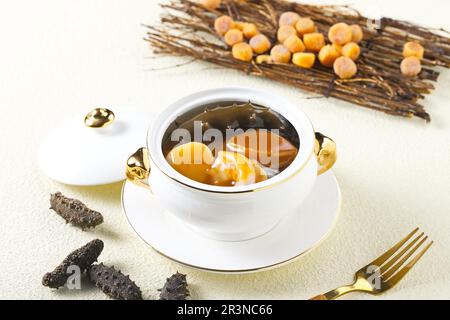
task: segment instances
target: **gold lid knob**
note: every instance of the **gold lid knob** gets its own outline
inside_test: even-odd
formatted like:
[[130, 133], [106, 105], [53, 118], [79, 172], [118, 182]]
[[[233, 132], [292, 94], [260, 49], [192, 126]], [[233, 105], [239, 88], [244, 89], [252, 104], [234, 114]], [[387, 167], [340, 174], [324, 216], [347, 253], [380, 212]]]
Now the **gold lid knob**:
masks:
[[87, 114], [84, 120], [86, 126], [93, 128], [99, 128], [107, 126], [113, 122], [115, 118], [115, 117], [114, 113], [110, 110], [106, 108], [96, 108]]

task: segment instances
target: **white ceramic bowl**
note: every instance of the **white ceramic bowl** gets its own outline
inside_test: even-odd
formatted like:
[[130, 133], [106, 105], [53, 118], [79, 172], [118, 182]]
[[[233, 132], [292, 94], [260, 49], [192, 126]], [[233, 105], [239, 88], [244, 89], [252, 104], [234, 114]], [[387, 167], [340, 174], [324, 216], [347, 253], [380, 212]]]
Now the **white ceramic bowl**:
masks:
[[[321, 135], [319, 141], [308, 117], [294, 105], [281, 97], [251, 89], [237, 88], [223, 88], [199, 92], [180, 99], [171, 105], [158, 116], [149, 130], [147, 138], [147, 149], [130, 157], [127, 176], [133, 181], [141, 182], [142, 178], [148, 178], [148, 184], [153, 194], [169, 212], [203, 235], [217, 240], [232, 241], [246, 240], [264, 234], [270, 230], [287, 215], [295, 211], [310, 192], [316, 180], [319, 164], [316, 155], [320, 150], [319, 160], [323, 165], [322, 172], [331, 167], [336, 157], [333, 141]], [[300, 142], [299, 152], [293, 162], [279, 174], [267, 180], [255, 184], [231, 187], [223, 187], [208, 185], [189, 179], [172, 168], [163, 155], [162, 144], [163, 136], [170, 124], [180, 115], [194, 108], [217, 102], [228, 101], [249, 102], [269, 107], [283, 116], [291, 123], [298, 133]], [[142, 171], [147, 170], [150, 166], [150, 173], [147, 177]]]

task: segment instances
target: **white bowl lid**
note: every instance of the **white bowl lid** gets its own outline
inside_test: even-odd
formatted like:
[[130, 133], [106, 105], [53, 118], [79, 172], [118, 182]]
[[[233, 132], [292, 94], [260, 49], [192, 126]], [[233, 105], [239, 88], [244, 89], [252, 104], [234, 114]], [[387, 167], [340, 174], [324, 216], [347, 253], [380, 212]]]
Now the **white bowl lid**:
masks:
[[108, 184], [120, 181], [126, 178], [125, 172], [127, 159], [139, 148], [146, 145], [146, 132], [155, 116], [151, 113], [134, 112], [132, 109], [113, 109], [115, 117], [113, 121], [105, 127], [90, 127], [86, 125], [84, 120], [85, 114], [75, 117], [50, 131], [39, 148], [38, 157], [39, 167], [48, 177], [59, 182], [70, 185], [88, 186]]

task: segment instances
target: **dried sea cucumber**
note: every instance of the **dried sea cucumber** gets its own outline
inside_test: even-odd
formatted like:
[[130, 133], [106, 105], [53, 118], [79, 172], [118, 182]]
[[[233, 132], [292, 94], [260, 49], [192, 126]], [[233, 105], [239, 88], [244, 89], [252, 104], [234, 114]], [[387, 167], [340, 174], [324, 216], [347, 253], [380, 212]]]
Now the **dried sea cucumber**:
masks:
[[91, 265], [89, 272], [89, 276], [91, 281], [108, 296], [114, 299], [121, 300], [142, 300], [142, 294], [140, 289], [135, 282], [130, 279], [129, 276], [126, 276], [119, 270], [114, 269], [114, 266], [110, 267], [100, 263], [101, 264]]
[[50, 199], [50, 209], [52, 209], [62, 217], [65, 219], [67, 223], [70, 223], [75, 226], [79, 227], [83, 230], [87, 228], [92, 228], [102, 223], [103, 222], [103, 218], [102, 214], [96, 211], [90, 209], [84, 204], [80, 201], [75, 199], [68, 198], [63, 195], [59, 192], [54, 193], [56, 194], [51, 194]]
[[42, 285], [52, 288], [57, 288], [61, 287], [65, 285], [67, 280], [71, 274], [66, 272], [70, 266], [77, 266], [80, 268], [80, 272], [83, 273], [92, 263], [96, 262], [98, 257], [101, 253], [103, 249], [104, 245], [103, 241], [96, 239], [91, 241], [82, 247], [72, 252], [64, 259], [62, 263], [51, 272], [45, 274], [42, 280]]
[[184, 275], [178, 272], [177, 273], [168, 278], [167, 279], [165, 284], [162, 289], [159, 289], [160, 293], [160, 300], [186, 300], [190, 295], [189, 291], [187, 287], [188, 286], [185, 273]]

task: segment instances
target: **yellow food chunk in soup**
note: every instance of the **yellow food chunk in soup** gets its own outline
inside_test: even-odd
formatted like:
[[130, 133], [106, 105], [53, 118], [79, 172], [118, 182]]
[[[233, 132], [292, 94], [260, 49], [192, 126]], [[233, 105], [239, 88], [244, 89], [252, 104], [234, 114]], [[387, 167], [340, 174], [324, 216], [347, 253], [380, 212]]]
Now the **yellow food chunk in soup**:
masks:
[[214, 157], [210, 149], [204, 144], [196, 142], [191, 142], [175, 147], [167, 154], [166, 159], [171, 166], [177, 171], [190, 179], [206, 184], [209, 177], [208, 173], [214, 161]]
[[276, 134], [264, 129], [260, 129], [258, 130], [249, 130], [244, 133], [232, 137], [227, 143], [227, 149], [244, 155], [249, 159], [258, 161], [259, 165], [280, 171], [286, 168], [295, 158], [299, 150], [288, 140]]
[[208, 172], [209, 172], [209, 178], [207, 183], [218, 186], [238, 186], [247, 185], [263, 181], [267, 179], [267, 174], [257, 162], [249, 159], [241, 154], [235, 152], [223, 151], [219, 151], [216, 159]]

